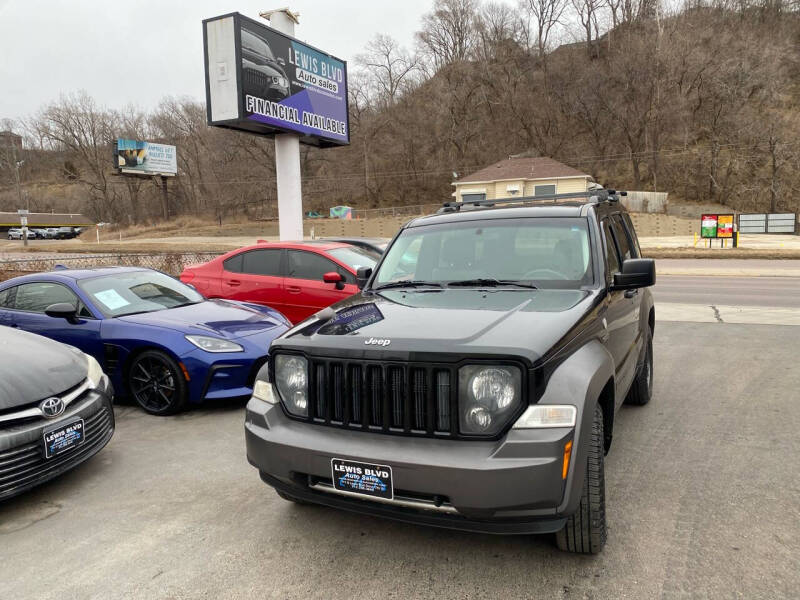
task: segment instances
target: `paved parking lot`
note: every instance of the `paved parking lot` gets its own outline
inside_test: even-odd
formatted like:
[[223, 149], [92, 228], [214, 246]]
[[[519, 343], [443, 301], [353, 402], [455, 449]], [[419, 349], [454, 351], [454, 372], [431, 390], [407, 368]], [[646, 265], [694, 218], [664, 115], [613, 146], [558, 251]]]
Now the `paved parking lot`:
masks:
[[548, 537], [494, 537], [424, 528], [315, 507], [294, 506], [279, 499], [245, 461], [242, 427], [243, 406], [209, 407], [172, 418], [149, 417], [130, 406], [118, 407], [118, 431], [107, 449], [72, 473], [0, 506], [0, 578], [3, 598], [341, 598], [428, 597], [447, 598], [526, 597], [549, 598], [790, 598], [800, 586], [800, 441], [799, 369], [800, 331], [797, 327], [711, 323], [660, 322], [657, 326], [655, 397], [649, 406], [621, 409], [607, 466], [610, 535], [604, 552], [595, 558], [558, 553]]

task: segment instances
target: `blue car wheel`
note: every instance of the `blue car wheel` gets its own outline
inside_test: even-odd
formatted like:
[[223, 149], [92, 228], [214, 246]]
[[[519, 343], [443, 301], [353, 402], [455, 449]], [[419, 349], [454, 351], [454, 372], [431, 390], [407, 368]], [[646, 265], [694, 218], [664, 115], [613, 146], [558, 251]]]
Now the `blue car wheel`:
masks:
[[188, 399], [187, 387], [180, 368], [172, 358], [160, 351], [146, 351], [136, 357], [130, 367], [128, 374], [128, 388], [135, 401], [148, 413], [161, 416], [173, 414], [183, 409]]

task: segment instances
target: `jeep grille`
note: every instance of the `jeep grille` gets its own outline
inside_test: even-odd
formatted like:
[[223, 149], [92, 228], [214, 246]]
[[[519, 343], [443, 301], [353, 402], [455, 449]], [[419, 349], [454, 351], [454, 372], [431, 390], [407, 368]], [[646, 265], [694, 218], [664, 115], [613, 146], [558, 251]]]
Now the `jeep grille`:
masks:
[[326, 425], [379, 432], [438, 437], [454, 437], [458, 432], [457, 391], [453, 385], [457, 380], [454, 367], [412, 363], [385, 363], [374, 361], [340, 361], [309, 358], [310, 413], [307, 420]]

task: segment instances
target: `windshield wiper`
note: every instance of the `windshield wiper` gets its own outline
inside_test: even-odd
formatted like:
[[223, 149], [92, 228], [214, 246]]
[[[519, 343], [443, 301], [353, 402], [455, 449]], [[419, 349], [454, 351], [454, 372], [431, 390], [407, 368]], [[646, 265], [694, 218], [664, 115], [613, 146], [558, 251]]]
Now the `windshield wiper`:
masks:
[[371, 289], [374, 291], [378, 291], [395, 288], [414, 287], [431, 287], [442, 288], [442, 284], [440, 283], [421, 280], [409, 280], [407, 281], [400, 281], [390, 282]]
[[470, 279], [447, 282], [448, 287], [488, 287], [511, 286], [530, 289], [538, 289], [537, 286], [517, 280], [500, 280], [493, 278], [476, 278]]

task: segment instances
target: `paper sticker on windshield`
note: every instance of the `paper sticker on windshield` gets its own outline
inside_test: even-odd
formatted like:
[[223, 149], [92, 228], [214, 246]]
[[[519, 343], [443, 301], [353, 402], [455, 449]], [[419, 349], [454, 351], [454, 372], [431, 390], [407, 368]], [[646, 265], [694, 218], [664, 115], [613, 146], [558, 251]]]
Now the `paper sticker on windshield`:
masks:
[[126, 300], [114, 289], [109, 289], [94, 294], [94, 297], [110, 310], [113, 311], [126, 306], [130, 304], [130, 302]]

